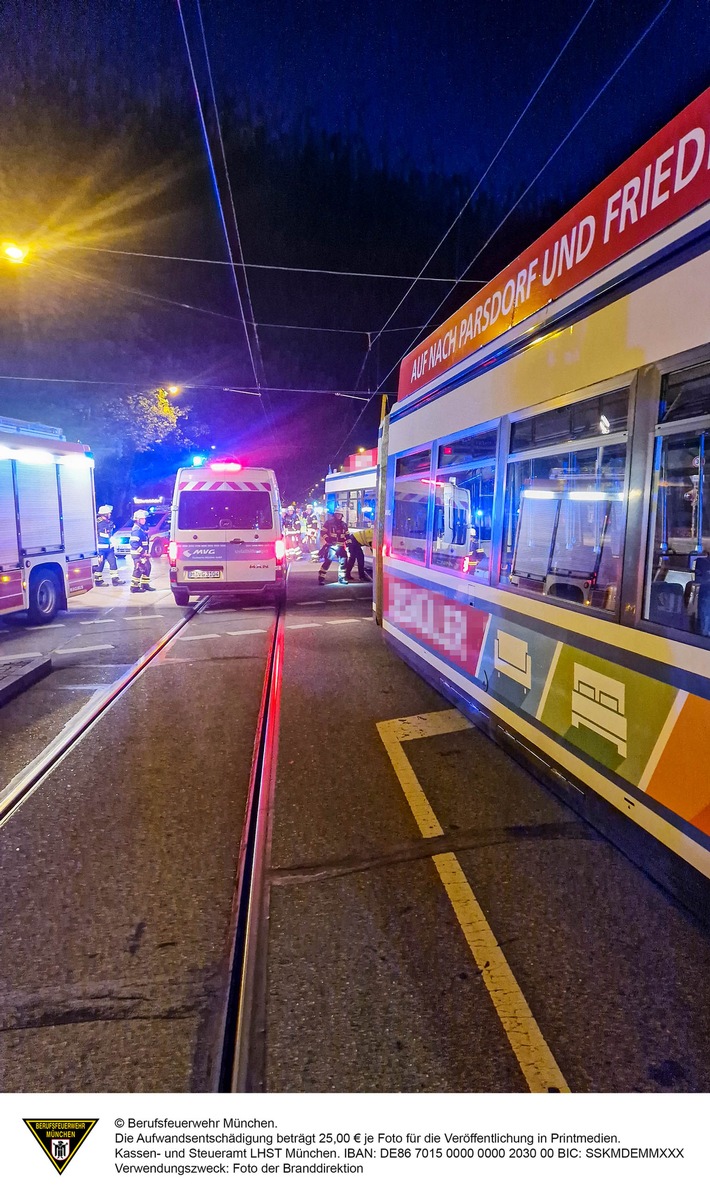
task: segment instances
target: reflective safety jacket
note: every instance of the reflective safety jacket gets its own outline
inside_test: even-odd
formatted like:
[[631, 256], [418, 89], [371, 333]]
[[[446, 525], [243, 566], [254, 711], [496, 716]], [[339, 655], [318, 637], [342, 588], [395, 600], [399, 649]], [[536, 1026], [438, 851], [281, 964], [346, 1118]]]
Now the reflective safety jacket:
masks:
[[115, 530], [115, 526], [110, 517], [101, 514], [97, 519], [98, 546], [100, 550], [106, 550], [110, 549], [111, 543], [111, 537]]
[[344, 544], [348, 536], [348, 528], [346, 523], [341, 519], [330, 517], [325, 523], [322, 529], [322, 536], [324, 541], [327, 546], [334, 546]]
[[140, 556], [149, 554], [149, 533], [147, 529], [136, 522], [132, 529], [130, 537], [130, 551], [133, 556]]

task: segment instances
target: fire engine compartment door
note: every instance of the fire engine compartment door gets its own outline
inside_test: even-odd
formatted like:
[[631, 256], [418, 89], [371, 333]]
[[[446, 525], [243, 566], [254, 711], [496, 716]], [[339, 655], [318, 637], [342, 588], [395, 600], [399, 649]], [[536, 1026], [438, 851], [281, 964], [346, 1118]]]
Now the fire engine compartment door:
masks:
[[57, 468], [55, 464], [27, 464], [17, 461], [16, 466], [20, 527], [21, 547], [23, 554], [40, 553], [44, 551], [60, 550], [62, 545], [57, 477]]
[[0, 460], [0, 568], [18, 567], [19, 555], [12, 469], [12, 464], [10, 460]]
[[59, 467], [65, 549], [67, 556], [80, 556], [91, 557], [97, 553], [95, 529], [92, 469], [89, 460], [78, 455]]

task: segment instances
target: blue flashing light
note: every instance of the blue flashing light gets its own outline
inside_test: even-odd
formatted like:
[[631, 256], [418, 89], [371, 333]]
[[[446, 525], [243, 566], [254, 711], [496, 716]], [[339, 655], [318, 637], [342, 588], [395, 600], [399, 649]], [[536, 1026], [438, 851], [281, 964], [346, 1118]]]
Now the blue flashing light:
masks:
[[192, 467], [199, 467], [203, 466], [206, 461], [206, 456], [202, 455], [192, 455]]

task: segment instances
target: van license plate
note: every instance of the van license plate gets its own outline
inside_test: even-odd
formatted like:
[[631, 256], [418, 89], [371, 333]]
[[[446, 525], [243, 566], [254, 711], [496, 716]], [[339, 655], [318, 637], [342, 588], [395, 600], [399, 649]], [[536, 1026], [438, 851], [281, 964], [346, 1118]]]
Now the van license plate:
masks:
[[214, 570], [191, 570], [187, 572], [187, 577], [190, 579], [217, 579], [221, 577], [221, 569]]

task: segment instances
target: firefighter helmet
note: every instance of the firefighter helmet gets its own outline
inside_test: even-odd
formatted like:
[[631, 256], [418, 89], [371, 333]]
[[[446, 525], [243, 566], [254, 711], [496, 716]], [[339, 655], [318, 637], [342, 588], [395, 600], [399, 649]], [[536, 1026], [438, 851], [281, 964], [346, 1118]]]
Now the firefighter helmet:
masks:
[[132, 519], [136, 522], [140, 520], [141, 518], [146, 519], [148, 515], [146, 510], [140, 509], [135, 512]]
[[98, 516], [106, 515], [104, 516], [110, 516], [113, 510], [113, 506], [109, 505], [103, 505], [98, 508]]

